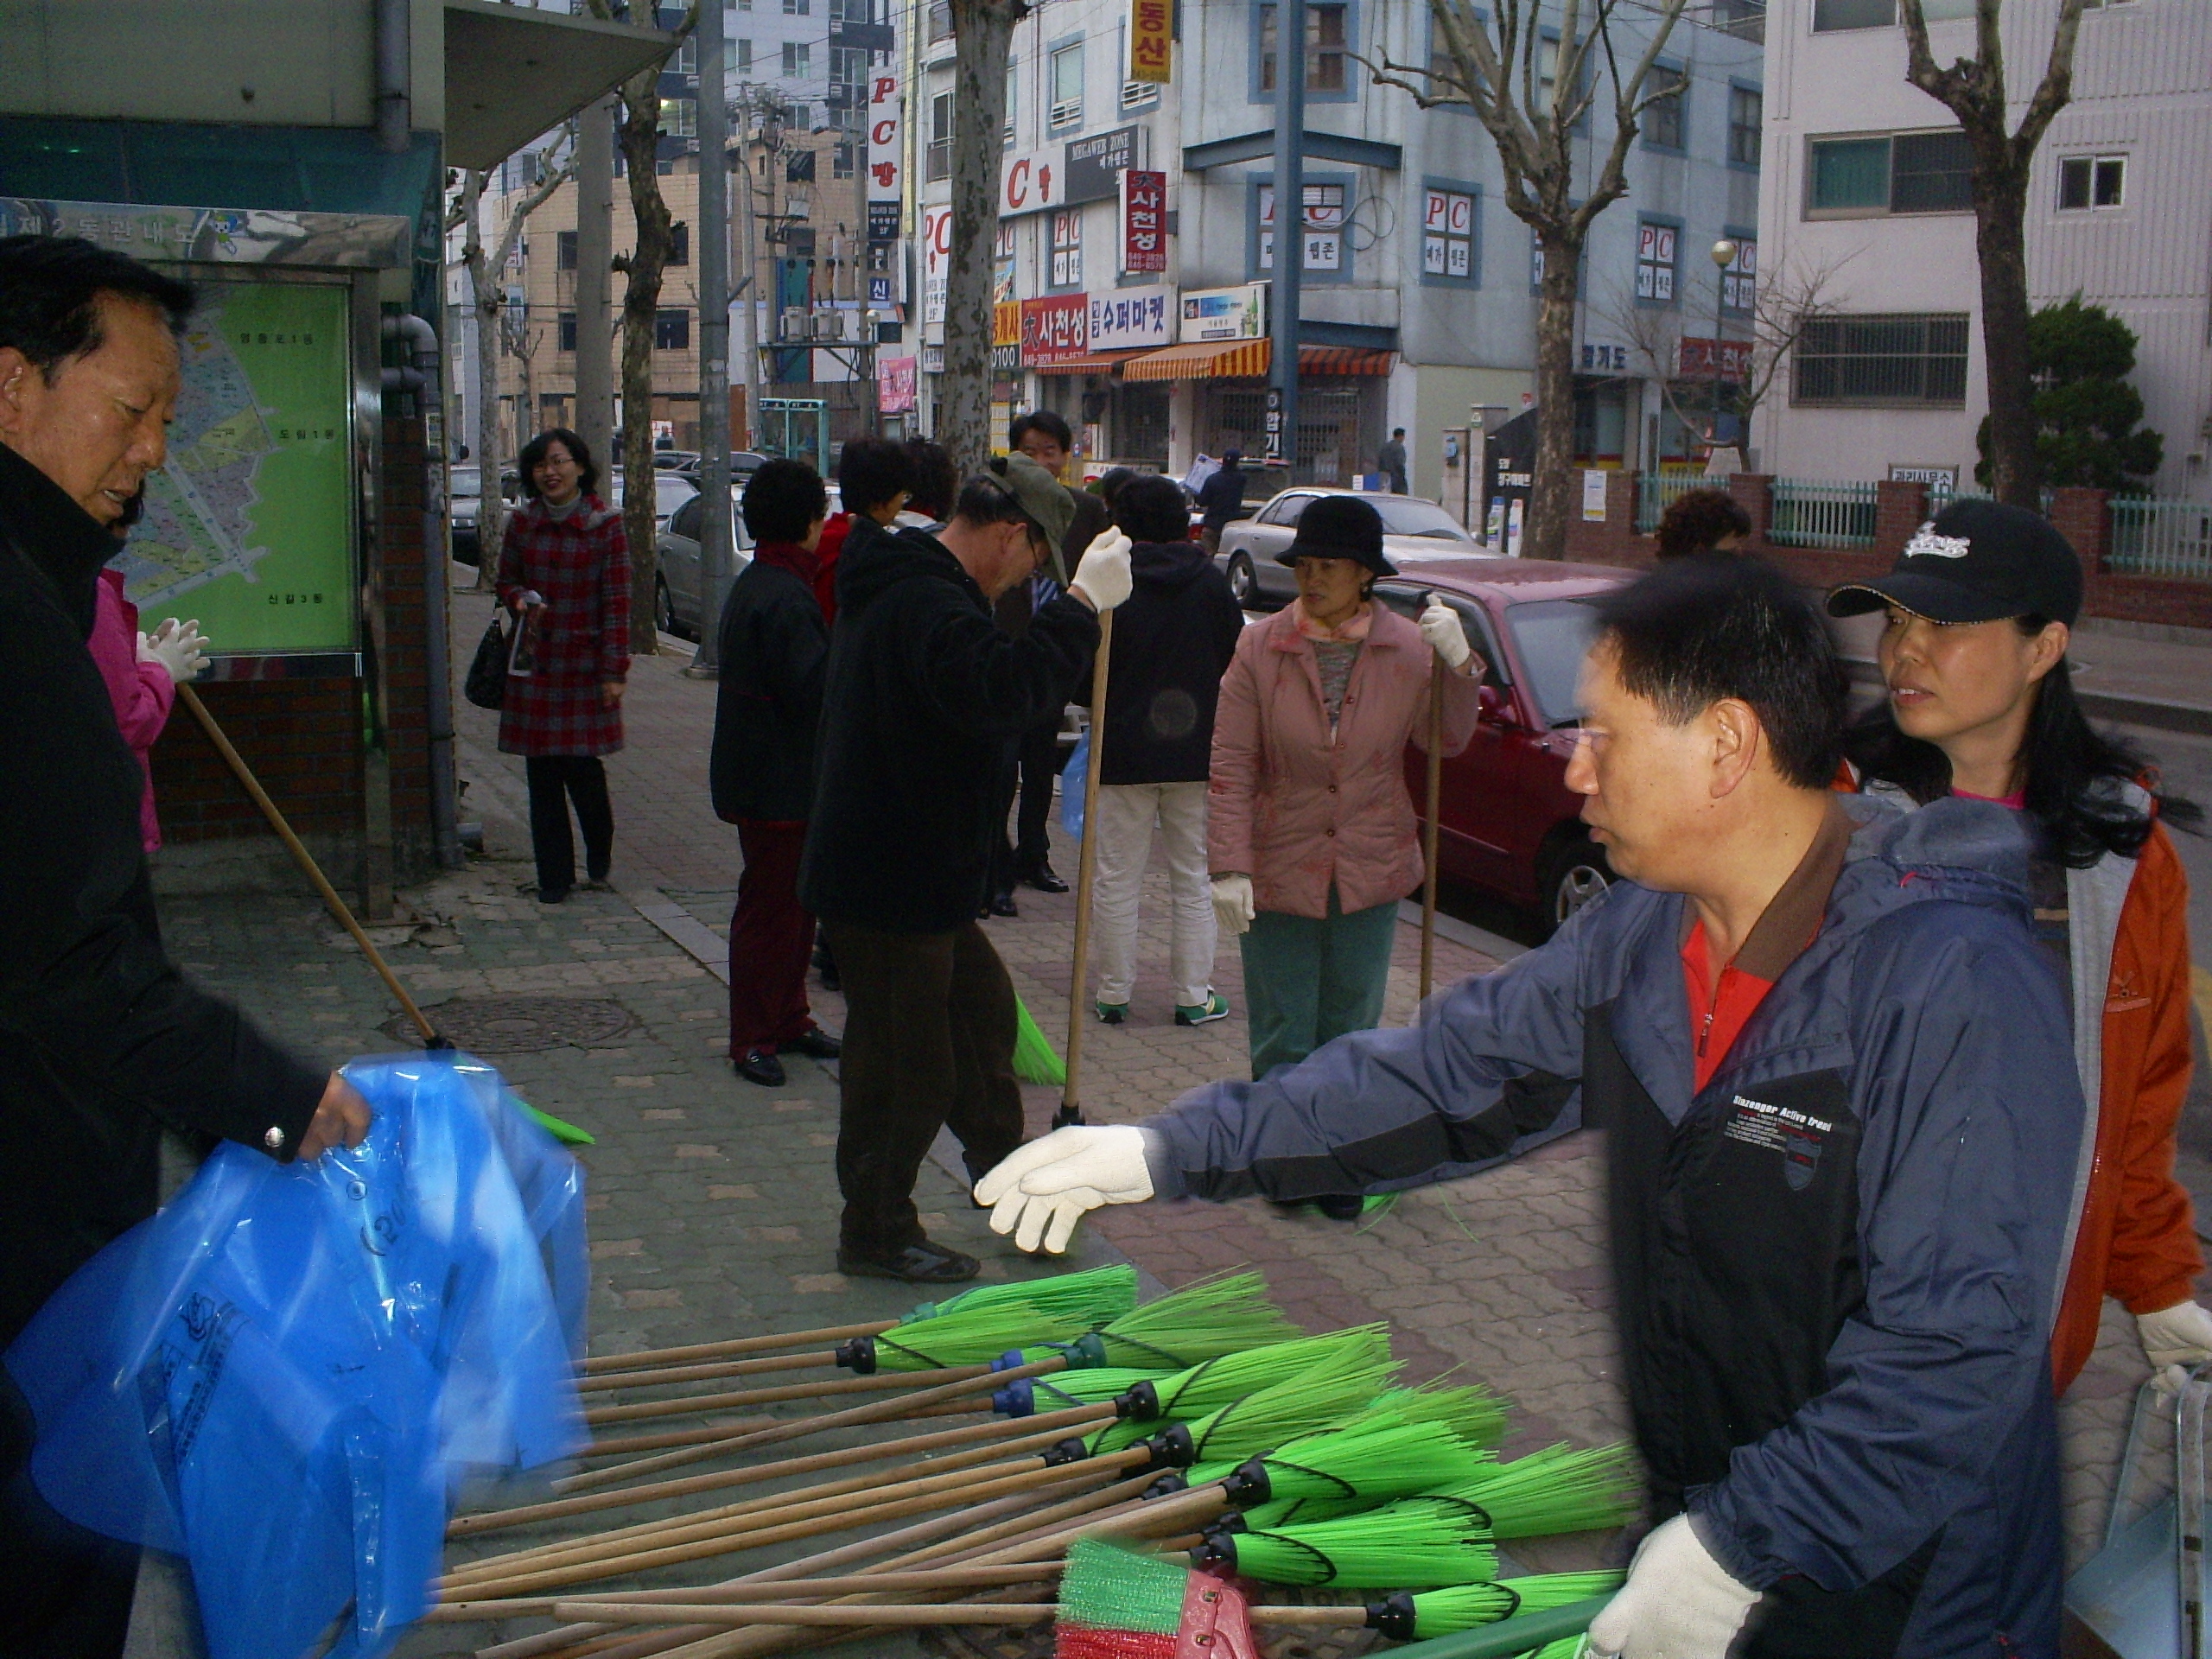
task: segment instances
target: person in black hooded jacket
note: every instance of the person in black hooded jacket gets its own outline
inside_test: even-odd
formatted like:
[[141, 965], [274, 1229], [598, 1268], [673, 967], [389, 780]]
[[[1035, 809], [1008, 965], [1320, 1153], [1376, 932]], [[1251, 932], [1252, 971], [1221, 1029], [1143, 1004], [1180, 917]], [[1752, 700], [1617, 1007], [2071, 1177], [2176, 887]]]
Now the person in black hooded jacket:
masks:
[[1128, 595], [1127, 539], [1113, 535], [1087, 551], [1067, 594], [1040, 607], [1019, 640], [993, 625], [991, 601], [1031, 577], [1074, 514], [1066, 490], [1019, 454], [1002, 475], [971, 478], [939, 537], [857, 524], [842, 552], [817, 758], [818, 779], [800, 873], [800, 898], [827, 930], [847, 1001], [836, 1167], [844, 1204], [837, 1262], [842, 1272], [935, 1284], [972, 1278], [980, 1264], [925, 1238], [911, 1194], [920, 1162], [940, 1127], [950, 1126], [978, 1173], [1021, 1141], [1021, 1101], [1011, 1066], [1018, 1020], [1011, 981], [976, 918], [988, 890], [1003, 773], [1012, 742], [1065, 701], [1088, 668], [1100, 633], [1096, 615]]
[[[188, 981], [163, 954], [138, 823], [144, 772], [121, 735], [102, 676], [87, 648], [99, 572], [138, 512], [144, 477], [165, 460], [164, 427], [181, 391], [176, 333], [194, 303], [190, 288], [81, 239], [23, 237], [0, 239], [0, 1348], [8, 1344], [76, 1268], [156, 1208], [160, 1122], [245, 1142], [276, 1158], [308, 1157], [366, 1135], [370, 1109], [347, 1084], [280, 1048], [232, 1007]], [[130, 1618], [137, 1553], [75, 1529], [44, 1505], [27, 1472], [31, 1427], [18, 1393], [0, 1372], [0, 1652], [82, 1659], [120, 1653]]]
[[1168, 866], [1172, 904], [1171, 967], [1176, 1024], [1191, 1027], [1226, 1017], [1230, 1007], [1211, 985], [1218, 934], [1207, 859], [1207, 797], [1214, 719], [1222, 677], [1232, 660], [1245, 620], [1226, 579], [1200, 545], [1187, 539], [1187, 510], [1180, 486], [1163, 475], [1146, 474], [1129, 479], [1116, 493], [1113, 522], [1132, 539], [1133, 594], [1116, 618], [1105, 716], [1095, 729], [1093, 757], [1100, 765], [1095, 921], [1099, 975], [1095, 1012], [1105, 1024], [1123, 1023], [1134, 984], [1139, 896], [1157, 823]]

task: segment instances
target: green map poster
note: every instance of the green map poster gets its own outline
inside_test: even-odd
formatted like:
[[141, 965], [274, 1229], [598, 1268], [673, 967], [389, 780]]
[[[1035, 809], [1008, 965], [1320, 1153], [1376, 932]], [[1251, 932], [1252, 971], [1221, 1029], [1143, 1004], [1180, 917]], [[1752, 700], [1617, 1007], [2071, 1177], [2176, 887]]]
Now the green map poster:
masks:
[[350, 651], [356, 644], [353, 561], [349, 531], [353, 505], [349, 295], [344, 286], [214, 280], [197, 283], [201, 298], [182, 340], [183, 391], [169, 434], [167, 467], [148, 478], [144, 515], [116, 563], [149, 631], [168, 617], [198, 618], [213, 654]]

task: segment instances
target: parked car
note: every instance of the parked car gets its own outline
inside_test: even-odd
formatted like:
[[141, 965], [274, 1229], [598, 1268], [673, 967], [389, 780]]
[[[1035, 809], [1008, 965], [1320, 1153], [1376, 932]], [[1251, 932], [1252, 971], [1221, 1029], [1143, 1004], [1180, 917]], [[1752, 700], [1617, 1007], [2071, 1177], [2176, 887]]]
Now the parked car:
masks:
[[1393, 563], [1402, 567], [1439, 559], [1483, 556], [1479, 543], [1440, 506], [1416, 497], [1300, 486], [1278, 493], [1252, 518], [1231, 522], [1223, 529], [1215, 563], [1224, 569], [1240, 603], [1251, 609], [1277, 609], [1297, 594], [1292, 569], [1277, 563], [1277, 555], [1291, 543], [1298, 518], [1308, 503], [1324, 495], [1356, 495], [1373, 505], [1383, 518], [1386, 550]]
[[673, 449], [658, 449], [653, 452], [653, 465], [657, 470], [683, 471], [696, 470], [701, 459], [699, 453]]
[[[654, 476], [656, 532], [664, 529], [671, 514], [698, 493], [696, 480], [677, 473], [657, 471]], [[618, 512], [623, 508], [626, 489], [625, 473], [618, 468], [607, 478], [608, 502]]]
[[[671, 515], [657, 538], [658, 561], [655, 594], [655, 624], [658, 630], [694, 640], [699, 639], [704, 623], [700, 536], [705, 495], [696, 493]], [[739, 491], [732, 489], [733, 576], [750, 561], [752, 543], [738, 505]]]
[[[450, 555], [456, 562], [474, 566], [480, 558], [481, 471], [478, 464], [467, 463], [450, 466], [448, 480]], [[519, 499], [519, 476], [512, 467], [502, 469], [501, 480], [504, 499], [511, 505]]]
[[[1591, 839], [1579, 816], [1582, 798], [1567, 788], [1563, 776], [1576, 741], [1578, 676], [1594, 628], [1588, 599], [1634, 579], [1637, 572], [1611, 567], [1476, 557], [1438, 561], [1376, 584], [1376, 599], [1410, 618], [1418, 616], [1432, 590], [1460, 614], [1476, 650], [1489, 665], [1476, 732], [1466, 749], [1440, 766], [1440, 861], [1444, 874], [1482, 887], [1535, 913], [1547, 936], [1614, 880], [1602, 848]], [[1418, 813], [1426, 818], [1427, 756], [1410, 744], [1406, 753], [1407, 778]]]

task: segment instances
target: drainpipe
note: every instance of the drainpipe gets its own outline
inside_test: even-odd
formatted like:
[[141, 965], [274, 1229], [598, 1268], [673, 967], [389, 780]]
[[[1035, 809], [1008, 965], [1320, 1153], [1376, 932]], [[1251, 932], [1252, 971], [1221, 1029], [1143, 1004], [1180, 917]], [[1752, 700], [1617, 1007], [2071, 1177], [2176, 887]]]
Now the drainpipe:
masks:
[[[442, 868], [457, 868], [466, 861], [458, 836], [449, 639], [450, 575], [445, 481], [446, 454], [426, 456], [423, 530], [425, 557], [424, 636], [428, 756], [435, 856]], [[422, 404], [438, 407], [442, 397], [441, 348], [433, 325], [417, 315], [385, 315], [382, 323], [383, 337], [408, 343], [411, 365], [384, 370], [385, 385], [415, 391]]]
[[375, 126], [380, 148], [386, 153], [403, 154], [410, 148], [411, 121], [411, 56], [410, 0], [374, 0]]

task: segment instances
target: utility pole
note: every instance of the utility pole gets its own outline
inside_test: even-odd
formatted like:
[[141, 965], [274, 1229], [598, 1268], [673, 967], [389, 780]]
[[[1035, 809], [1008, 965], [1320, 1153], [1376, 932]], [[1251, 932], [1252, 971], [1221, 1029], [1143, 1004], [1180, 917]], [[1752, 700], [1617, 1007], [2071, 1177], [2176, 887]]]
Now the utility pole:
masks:
[[578, 126], [575, 300], [576, 329], [575, 379], [576, 404], [575, 429], [607, 479], [617, 463], [613, 450], [613, 343], [608, 297], [612, 258], [613, 120], [611, 95], [594, 101], [582, 111]]
[[1305, 0], [1274, 0], [1277, 18], [1277, 86], [1274, 192], [1275, 203], [1272, 292], [1270, 397], [1268, 449], [1280, 448], [1287, 483], [1295, 483], [1298, 442], [1300, 300], [1305, 231], [1302, 143], [1305, 97], [1306, 16]]
[[699, 645], [689, 674], [703, 678], [718, 671], [719, 618], [732, 575], [733, 551], [729, 477], [728, 368], [729, 332], [728, 99], [724, 66], [727, 11], [720, 3], [701, 7], [696, 37], [700, 81], [696, 122], [699, 147], [699, 273], [702, 485], [705, 499], [701, 519], [702, 607]]
[[758, 449], [761, 387], [759, 322], [760, 308], [759, 261], [753, 176], [751, 156], [751, 99], [741, 112], [743, 123], [736, 145], [738, 207], [737, 219], [740, 271], [733, 290], [739, 307], [738, 350], [747, 418], [747, 448]]

